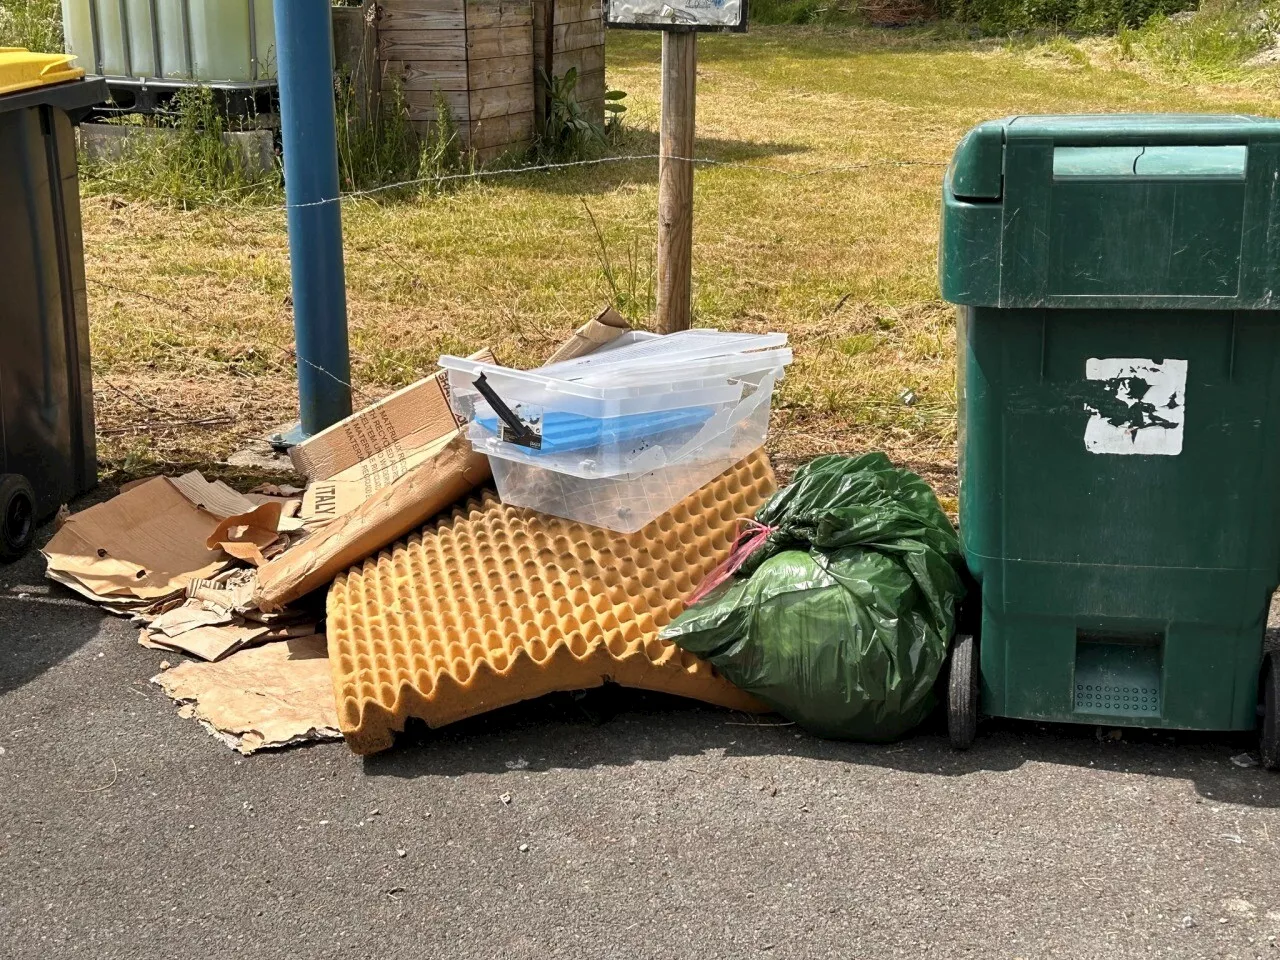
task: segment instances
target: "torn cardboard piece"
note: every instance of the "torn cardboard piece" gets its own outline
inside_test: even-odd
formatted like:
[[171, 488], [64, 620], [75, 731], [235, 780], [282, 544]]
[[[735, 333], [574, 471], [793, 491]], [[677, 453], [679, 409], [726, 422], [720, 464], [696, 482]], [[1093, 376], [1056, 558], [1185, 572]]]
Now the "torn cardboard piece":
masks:
[[[311, 477], [299, 515], [310, 535], [280, 556], [260, 566], [253, 600], [263, 611], [274, 611], [314, 590], [325, 587], [339, 571], [418, 526], [490, 478], [487, 458], [472, 451], [449, 405], [442, 372], [411, 385], [300, 444], [290, 452], [299, 470]], [[492, 357], [486, 350], [476, 356]]]
[[254, 602], [253, 593], [256, 582], [256, 572], [249, 568], [235, 568], [209, 580], [193, 581], [187, 589], [188, 602], [198, 602], [227, 611], [236, 617], [266, 623], [274, 626], [297, 622], [308, 617], [315, 618], [311, 613], [297, 608], [280, 611], [263, 611]]
[[81, 595], [85, 599], [98, 605], [104, 610], [113, 614], [126, 617], [134, 615], [140, 610], [150, 606], [150, 601], [141, 601], [132, 597], [121, 597], [115, 598], [99, 595], [76, 579], [52, 569], [46, 569], [46, 578], [65, 587], [70, 590]]
[[233, 571], [229, 571], [217, 577], [192, 581], [187, 588], [186, 595], [188, 599], [214, 605], [232, 613], [246, 615], [255, 609], [252, 598], [254, 584], [252, 571], [238, 569]]
[[276, 559], [259, 568], [253, 600], [263, 611], [277, 610], [312, 591], [327, 586], [338, 573], [412, 531], [490, 478], [487, 458], [473, 451], [467, 437], [456, 431], [452, 442], [435, 458], [419, 466], [395, 484], [318, 531]]
[[224, 519], [206, 541], [206, 545], [212, 548], [217, 547], [236, 558], [256, 566], [262, 566], [268, 558], [283, 551], [287, 545], [287, 538], [282, 535], [286, 528], [297, 530], [301, 524], [293, 519], [285, 517], [283, 505], [279, 500], [274, 500], [257, 506], [250, 505], [250, 510]]
[[194, 581], [188, 585], [185, 599], [167, 604], [162, 612], [150, 611], [134, 618], [145, 625], [138, 637], [141, 646], [180, 652], [211, 661], [216, 661], [246, 647], [315, 633], [319, 618], [315, 611], [297, 608], [265, 614], [257, 608], [252, 599], [254, 572], [245, 568], [234, 568], [211, 579]]
[[276, 498], [294, 498], [300, 496], [303, 492], [303, 488], [288, 484], [262, 483], [250, 490], [246, 496], [251, 498], [255, 496], [264, 496]]
[[192, 580], [214, 576], [228, 566], [231, 559], [219, 549], [205, 545], [218, 524], [217, 516], [195, 505], [170, 479], [156, 476], [107, 501], [70, 516], [42, 551], [48, 562], [47, 576], [114, 610], [128, 610], [181, 594]]
[[183, 707], [179, 714], [194, 717], [213, 735], [246, 756], [260, 749], [279, 748], [305, 742], [341, 739], [324, 636], [313, 635], [240, 651], [217, 663], [186, 662], [151, 679]]
[[245, 647], [261, 641], [271, 628], [264, 624], [242, 622], [200, 626], [170, 637], [151, 628], [140, 630], [139, 643], [150, 648], [181, 652], [211, 662], [216, 662]]
[[139, 634], [139, 643], [144, 646], [181, 652], [210, 661], [217, 661], [245, 647], [315, 632], [317, 620], [301, 612], [291, 612], [285, 617], [267, 618], [266, 622], [247, 618], [234, 609], [234, 602], [240, 599], [235, 590], [216, 585], [188, 588], [201, 596], [192, 597], [154, 617]]
[[[146, 635], [150, 642], [143, 644], [183, 651], [212, 661], [228, 654], [250, 640], [252, 636], [242, 633], [243, 619], [226, 607], [216, 603], [188, 598], [179, 605], [170, 607], [150, 620], [141, 633]], [[253, 634], [265, 633], [267, 625], [255, 624]]]
[[151, 620], [148, 627], [153, 633], [162, 634], [166, 637], [176, 637], [187, 632], [201, 627], [214, 626], [232, 622], [233, 616], [229, 611], [209, 604], [189, 600], [182, 605], [168, 610]]
[[314, 618], [287, 624], [269, 624], [241, 619], [237, 619], [227, 623], [203, 625], [172, 635], [167, 635], [151, 626], [139, 631], [138, 644], [148, 648], [182, 653], [215, 663], [242, 649], [315, 633], [318, 625]]
[[255, 506], [273, 502], [277, 502], [281, 505], [283, 522], [281, 528], [281, 532], [292, 532], [302, 528], [302, 521], [298, 519], [302, 504], [303, 488], [295, 486], [265, 483], [244, 494], [245, 499]]
[[168, 479], [179, 491], [200, 509], [211, 514], [220, 520], [239, 514], [246, 513], [254, 509], [256, 503], [221, 481], [208, 481], [199, 472], [193, 471], [182, 476]]
[[595, 317], [577, 329], [572, 337], [554, 352], [543, 365], [548, 365], [576, 358], [591, 353], [632, 329], [628, 321], [612, 307], [608, 306]]

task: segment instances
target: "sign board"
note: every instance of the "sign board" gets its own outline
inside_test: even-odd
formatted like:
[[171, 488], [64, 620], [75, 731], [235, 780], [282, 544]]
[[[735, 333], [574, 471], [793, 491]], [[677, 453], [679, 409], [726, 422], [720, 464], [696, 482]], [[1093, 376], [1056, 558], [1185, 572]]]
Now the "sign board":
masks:
[[655, 29], [683, 28], [695, 30], [745, 31], [747, 23], [747, 0], [606, 0], [605, 19], [608, 26]]

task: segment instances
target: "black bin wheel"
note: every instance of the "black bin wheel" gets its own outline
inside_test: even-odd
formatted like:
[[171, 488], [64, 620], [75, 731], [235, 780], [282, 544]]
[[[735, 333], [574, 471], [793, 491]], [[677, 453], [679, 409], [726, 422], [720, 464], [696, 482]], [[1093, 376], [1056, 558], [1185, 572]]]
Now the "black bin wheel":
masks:
[[965, 750], [971, 746], [976, 736], [979, 701], [979, 668], [977, 654], [977, 644], [974, 637], [968, 634], [958, 634], [954, 641], [951, 655], [948, 688], [947, 723], [950, 742], [955, 749]]
[[25, 554], [33, 541], [36, 524], [35, 497], [31, 486], [25, 478], [16, 474], [0, 474], [0, 562], [11, 562]]
[[1261, 767], [1270, 770], [1280, 770], [1280, 684], [1280, 672], [1274, 655], [1269, 655], [1264, 661], [1261, 679], [1260, 704], [1261, 709], [1259, 747]]

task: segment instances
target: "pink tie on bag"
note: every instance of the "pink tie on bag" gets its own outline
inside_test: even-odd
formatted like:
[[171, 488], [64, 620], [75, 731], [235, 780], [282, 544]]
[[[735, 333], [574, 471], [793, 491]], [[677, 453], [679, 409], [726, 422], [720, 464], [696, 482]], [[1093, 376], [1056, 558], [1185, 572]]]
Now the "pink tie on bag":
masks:
[[686, 606], [692, 606], [732, 576], [755, 550], [764, 544], [765, 540], [778, 528], [758, 523], [754, 519], [744, 518], [740, 523], [740, 529], [729, 556], [707, 576], [693, 593], [686, 599]]

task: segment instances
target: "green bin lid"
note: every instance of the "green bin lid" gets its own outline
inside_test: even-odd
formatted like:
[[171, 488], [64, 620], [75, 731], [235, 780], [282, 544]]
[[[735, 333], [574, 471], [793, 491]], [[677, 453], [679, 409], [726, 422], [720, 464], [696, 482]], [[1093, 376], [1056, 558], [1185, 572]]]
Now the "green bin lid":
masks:
[[[1260, 138], [1280, 141], [1280, 120], [1242, 115], [1141, 114], [1108, 114], [1104, 115], [1016, 116], [981, 124], [966, 135], [956, 149], [947, 175], [952, 194], [958, 198], [998, 200], [1001, 196], [1006, 144], [1029, 141], [1045, 141], [1057, 148], [1093, 149], [1121, 154], [1130, 149], [1243, 145]], [[1179, 159], [1197, 165], [1196, 154], [1186, 150]]]
[[1124, 307], [1135, 308], [1280, 309], [1280, 195], [1273, 186], [1280, 177], [1280, 120], [1249, 116], [1155, 114], [1114, 114], [1075, 116], [1017, 116], [980, 124], [959, 143], [946, 175], [939, 275], [944, 297], [955, 303], [1007, 307]]

